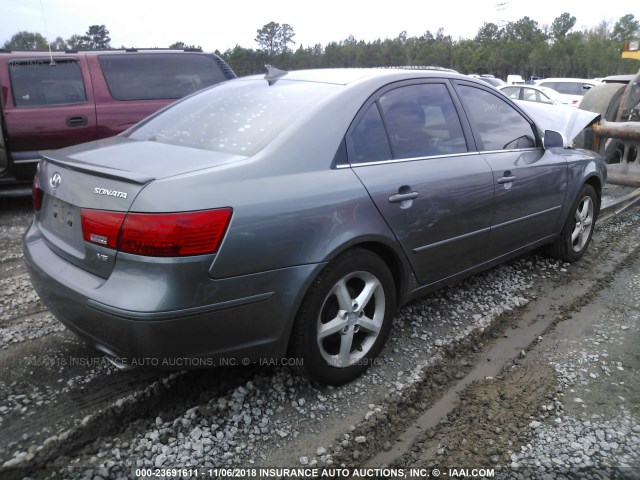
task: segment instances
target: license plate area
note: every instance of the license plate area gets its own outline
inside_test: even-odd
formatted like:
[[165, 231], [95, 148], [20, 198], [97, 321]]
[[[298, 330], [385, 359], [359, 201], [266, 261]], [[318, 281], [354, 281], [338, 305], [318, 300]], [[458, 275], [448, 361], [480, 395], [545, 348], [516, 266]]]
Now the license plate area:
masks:
[[58, 226], [61, 228], [68, 228], [73, 229], [75, 223], [81, 221], [75, 214], [76, 208], [69, 203], [53, 197], [51, 204], [50, 219], [51, 224]]

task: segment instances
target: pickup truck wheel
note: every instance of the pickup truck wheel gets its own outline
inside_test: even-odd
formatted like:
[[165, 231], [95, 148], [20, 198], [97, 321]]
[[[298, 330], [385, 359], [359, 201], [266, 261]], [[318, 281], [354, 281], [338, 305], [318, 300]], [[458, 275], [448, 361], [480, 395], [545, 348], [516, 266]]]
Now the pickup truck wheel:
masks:
[[549, 246], [549, 252], [551, 256], [569, 262], [573, 262], [579, 260], [585, 253], [591, 240], [596, 219], [599, 208], [598, 197], [593, 187], [589, 184], [585, 184], [580, 191], [560, 234], [554, 243]]
[[314, 282], [305, 296], [297, 317], [292, 339], [293, 355], [302, 361], [302, 370], [314, 380], [322, 384], [340, 385], [358, 377], [373, 363], [383, 347], [388, 337], [396, 304], [396, 297], [393, 277], [389, 269], [382, 259], [368, 250], [356, 249], [345, 252], [329, 263]]

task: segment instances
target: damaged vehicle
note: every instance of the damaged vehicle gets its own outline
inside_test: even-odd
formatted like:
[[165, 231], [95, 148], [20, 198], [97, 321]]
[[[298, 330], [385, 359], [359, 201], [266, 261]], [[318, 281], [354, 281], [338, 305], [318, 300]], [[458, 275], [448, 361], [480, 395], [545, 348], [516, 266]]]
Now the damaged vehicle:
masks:
[[194, 366], [257, 362], [291, 355], [311, 378], [321, 383], [338, 384], [353, 380], [375, 361], [389, 335], [395, 310], [401, 305], [442, 286], [543, 246], [553, 255], [566, 261], [577, 261], [587, 250], [598, 213], [607, 169], [596, 153], [569, 148], [570, 132], [551, 129], [488, 84], [455, 73], [438, 70], [344, 69], [286, 72], [271, 68], [265, 76], [245, 77], [220, 84], [189, 97], [114, 138], [44, 153], [32, 188], [36, 213], [23, 241], [26, 262], [40, 298], [67, 327], [121, 365]]

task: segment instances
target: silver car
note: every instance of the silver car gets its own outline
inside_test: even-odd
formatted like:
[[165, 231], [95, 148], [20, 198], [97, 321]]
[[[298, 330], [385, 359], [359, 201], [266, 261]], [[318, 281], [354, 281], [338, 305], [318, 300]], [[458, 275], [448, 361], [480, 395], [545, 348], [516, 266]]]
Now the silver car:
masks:
[[570, 149], [562, 132], [546, 130], [492, 86], [462, 75], [441, 71], [382, 69], [337, 69], [285, 72], [236, 79], [192, 95], [116, 137], [44, 154], [34, 183], [35, 218], [24, 238], [24, 251], [31, 278], [44, 303], [70, 329], [122, 365], [148, 365], [163, 368], [183, 368], [289, 358], [299, 359], [308, 375], [320, 383], [339, 384], [359, 376], [378, 355], [388, 338], [395, 308], [441, 286], [545, 245], [553, 255], [569, 262], [579, 259], [588, 248], [607, 171], [602, 161], [592, 152]]

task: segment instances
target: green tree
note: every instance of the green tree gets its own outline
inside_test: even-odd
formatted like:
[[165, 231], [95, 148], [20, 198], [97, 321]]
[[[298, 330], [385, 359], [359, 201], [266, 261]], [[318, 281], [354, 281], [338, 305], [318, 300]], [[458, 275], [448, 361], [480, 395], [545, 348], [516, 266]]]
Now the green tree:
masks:
[[85, 34], [88, 45], [90, 49], [101, 50], [107, 49], [111, 48], [110, 41], [109, 32], [105, 25], [91, 25]]
[[57, 37], [55, 41], [51, 42], [50, 45], [51, 50], [59, 51], [63, 51], [68, 49], [69, 48], [67, 42], [61, 37]]
[[174, 43], [169, 46], [170, 49], [197, 49], [202, 50], [202, 46], [189, 45], [183, 42], [179, 41]]
[[290, 53], [291, 51], [289, 44], [294, 43], [293, 38], [295, 35], [293, 28], [287, 24], [280, 25], [280, 24], [272, 21], [264, 25], [261, 29], [257, 30], [257, 35], [255, 39], [259, 46], [271, 56], [284, 53]]
[[564, 38], [575, 25], [576, 23], [576, 17], [572, 16], [568, 13], [565, 12], [555, 19], [552, 24], [551, 29], [551, 33], [553, 37], [557, 40], [561, 38]]
[[405, 44], [413, 51], [407, 63], [419, 66], [436, 66], [450, 68], [453, 64], [452, 52], [453, 42], [451, 37], [444, 34], [444, 31], [441, 27], [435, 35], [428, 31], [418, 38], [406, 39]]
[[232, 49], [228, 49], [221, 55], [233, 69], [235, 73], [239, 76], [262, 73], [264, 66], [268, 62], [266, 53], [263, 51], [244, 48], [237, 45]]
[[481, 43], [493, 43], [500, 40], [502, 36], [502, 30], [494, 23], [489, 23], [485, 22], [480, 28], [474, 40]]
[[538, 23], [526, 16], [516, 22], [509, 22], [505, 29], [506, 38], [510, 40], [517, 40], [531, 44], [545, 40], [544, 32], [539, 28]]
[[85, 50], [90, 49], [89, 42], [87, 37], [83, 35], [72, 35], [66, 42], [69, 49], [76, 50]]
[[636, 20], [633, 14], [627, 14], [620, 18], [615, 24], [612, 31], [612, 39], [621, 42], [632, 39], [640, 34], [640, 22]]
[[25, 31], [20, 31], [12, 36], [12, 38], [3, 45], [3, 49], [26, 50], [48, 49], [48, 44], [45, 38], [41, 34]]

